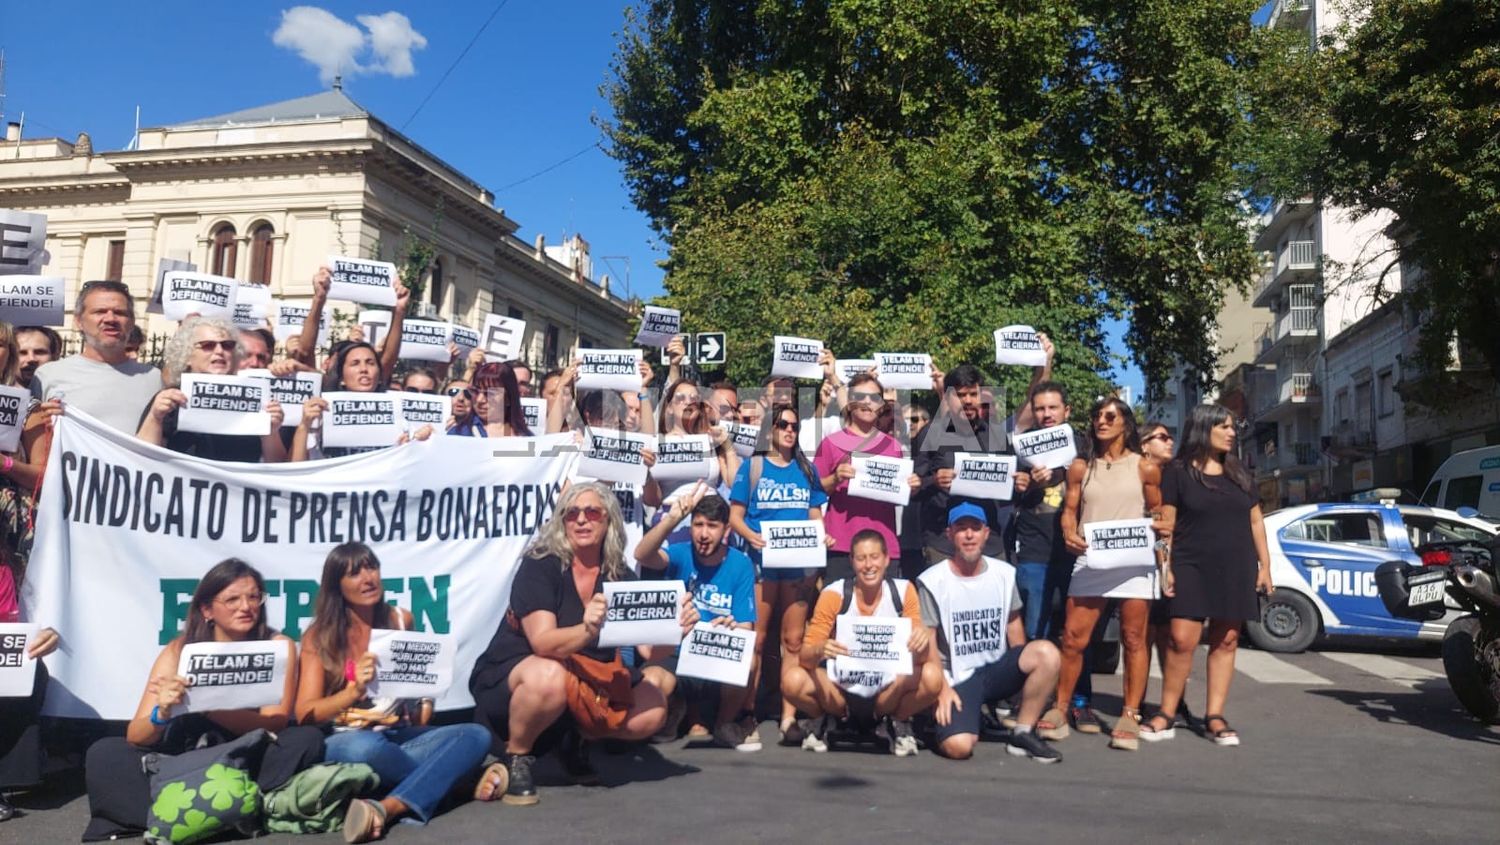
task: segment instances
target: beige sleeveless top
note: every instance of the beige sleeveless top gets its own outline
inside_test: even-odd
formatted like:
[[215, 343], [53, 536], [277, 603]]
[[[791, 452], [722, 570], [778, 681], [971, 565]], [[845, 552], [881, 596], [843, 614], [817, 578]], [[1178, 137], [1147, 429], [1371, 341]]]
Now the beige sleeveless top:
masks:
[[1101, 458], [1093, 462], [1088, 471], [1082, 489], [1080, 524], [1125, 519], [1138, 519], [1145, 516], [1145, 505], [1139, 467], [1142, 455], [1128, 452], [1123, 458], [1111, 464]]

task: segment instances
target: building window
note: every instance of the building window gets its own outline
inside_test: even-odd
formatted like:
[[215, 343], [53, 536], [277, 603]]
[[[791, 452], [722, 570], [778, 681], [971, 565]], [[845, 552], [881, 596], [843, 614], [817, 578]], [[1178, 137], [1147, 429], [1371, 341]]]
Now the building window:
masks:
[[1378, 412], [1381, 417], [1393, 414], [1395, 410], [1396, 398], [1394, 387], [1394, 373], [1392, 368], [1387, 368], [1379, 373], [1377, 377], [1377, 394]]
[[249, 282], [257, 284], [269, 284], [271, 280], [274, 244], [273, 240], [274, 230], [270, 223], [263, 223], [252, 230], [249, 276]]
[[108, 247], [107, 267], [105, 279], [115, 281], [122, 281], [125, 247], [125, 240], [110, 240]]
[[1372, 383], [1368, 381], [1363, 381], [1355, 384], [1354, 391], [1354, 423], [1356, 431], [1369, 433], [1372, 429], [1374, 417], [1374, 409]]
[[440, 259], [435, 259], [431, 265], [429, 289], [429, 302], [433, 305], [434, 309], [441, 310], [444, 300], [444, 269]]
[[549, 323], [546, 328], [544, 348], [544, 362], [546, 367], [550, 368], [558, 365], [560, 342], [560, 332], [557, 326]]
[[1347, 388], [1343, 388], [1336, 393], [1335, 400], [1335, 415], [1336, 423], [1341, 427], [1347, 427], [1350, 422], [1350, 413], [1349, 392]]
[[509, 306], [507, 309], [507, 316], [514, 319], [524, 320], [524, 312], [520, 308], [513, 306]]
[[214, 234], [210, 250], [210, 274], [233, 278], [235, 270], [237, 255], [237, 246], [236, 231], [232, 225], [224, 224]]

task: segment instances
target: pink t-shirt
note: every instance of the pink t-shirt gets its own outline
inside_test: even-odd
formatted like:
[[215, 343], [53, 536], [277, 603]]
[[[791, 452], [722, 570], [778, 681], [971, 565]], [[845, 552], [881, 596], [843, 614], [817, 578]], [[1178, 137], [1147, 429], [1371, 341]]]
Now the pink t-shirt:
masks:
[[[848, 554], [852, 537], [861, 530], [874, 529], [885, 537], [888, 549], [895, 553], [900, 547], [894, 528], [896, 521], [896, 505], [847, 495], [847, 481], [840, 481], [832, 494], [824, 518], [825, 532], [835, 540], [833, 551]], [[845, 456], [856, 450], [862, 453], [901, 458], [904, 451], [897, 440], [882, 432], [875, 432], [873, 437], [856, 433], [846, 428], [824, 438], [817, 448], [814, 464], [820, 476], [829, 476]]]
[[18, 598], [12, 570], [8, 565], [0, 563], [0, 622], [12, 622], [17, 620], [19, 609]]

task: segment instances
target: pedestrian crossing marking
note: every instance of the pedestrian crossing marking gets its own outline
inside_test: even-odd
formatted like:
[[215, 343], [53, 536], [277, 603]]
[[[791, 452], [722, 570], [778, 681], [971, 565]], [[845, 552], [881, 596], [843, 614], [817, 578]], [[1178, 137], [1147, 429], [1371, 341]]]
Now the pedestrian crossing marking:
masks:
[[1326, 651], [1320, 653], [1322, 657], [1353, 668], [1378, 679], [1413, 689], [1423, 682], [1444, 679], [1444, 674], [1399, 660], [1376, 654]]
[[1294, 684], [1302, 686], [1319, 686], [1330, 685], [1332, 681], [1269, 653], [1241, 648], [1237, 650], [1235, 658], [1235, 669], [1258, 683], [1275, 684]]

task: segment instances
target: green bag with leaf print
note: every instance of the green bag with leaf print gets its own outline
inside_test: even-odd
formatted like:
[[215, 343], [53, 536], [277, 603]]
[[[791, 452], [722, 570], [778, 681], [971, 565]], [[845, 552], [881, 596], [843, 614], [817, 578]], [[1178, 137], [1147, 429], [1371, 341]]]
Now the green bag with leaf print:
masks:
[[148, 813], [145, 840], [153, 845], [187, 845], [232, 832], [250, 834], [259, 830], [263, 796], [250, 773], [257, 765], [272, 737], [266, 730], [255, 730], [227, 743], [194, 750], [180, 755], [148, 755], [142, 763], [150, 774], [152, 803]]

